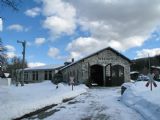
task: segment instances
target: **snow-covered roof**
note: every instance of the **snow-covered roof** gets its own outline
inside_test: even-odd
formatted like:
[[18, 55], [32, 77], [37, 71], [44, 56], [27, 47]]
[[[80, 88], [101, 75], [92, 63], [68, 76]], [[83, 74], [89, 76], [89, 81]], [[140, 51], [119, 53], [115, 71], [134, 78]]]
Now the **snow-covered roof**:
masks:
[[49, 70], [56, 69], [64, 66], [60, 65], [42, 65], [44, 66], [40, 66], [28, 68], [23, 69], [26, 71], [33, 70]]
[[153, 68], [160, 69], [160, 66], [151, 66], [151, 68]]
[[130, 74], [134, 74], [139, 73], [138, 71], [131, 71]]
[[66, 68], [79, 62], [94, 55], [99, 53], [105, 50], [110, 50], [117, 54], [131, 63], [131, 60], [116, 50], [110, 47], [109, 47], [102, 49], [89, 55], [85, 57], [80, 59], [77, 61], [65, 66], [59, 70], [62, 70]]

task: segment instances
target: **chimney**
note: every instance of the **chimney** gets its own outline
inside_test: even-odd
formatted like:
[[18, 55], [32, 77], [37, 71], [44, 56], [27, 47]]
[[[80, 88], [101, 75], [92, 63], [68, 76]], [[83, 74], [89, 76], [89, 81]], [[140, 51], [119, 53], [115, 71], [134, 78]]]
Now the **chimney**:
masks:
[[74, 58], [72, 58], [72, 62], [74, 62]]

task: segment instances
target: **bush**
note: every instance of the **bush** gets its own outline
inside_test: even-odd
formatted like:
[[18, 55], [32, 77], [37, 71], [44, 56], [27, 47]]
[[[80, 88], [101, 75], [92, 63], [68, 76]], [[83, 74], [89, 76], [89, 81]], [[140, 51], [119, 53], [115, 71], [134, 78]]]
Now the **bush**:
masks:
[[63, 78], [61, 74], [60, 73], [56, 73], [58, 74], [55, 74], [54, 79], [51, 81], [55, 84], [57, 84], [63, 81]]
[[90, 78], [86, 80], [85, 80], [84, 84], [89, 87], [91, 87], [91, 79]]

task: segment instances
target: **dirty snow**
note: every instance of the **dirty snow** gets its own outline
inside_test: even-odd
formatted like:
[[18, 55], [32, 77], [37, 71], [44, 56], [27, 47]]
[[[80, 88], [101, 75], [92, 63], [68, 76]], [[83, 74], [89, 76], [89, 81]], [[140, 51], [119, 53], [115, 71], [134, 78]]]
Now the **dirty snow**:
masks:
[[23, 116], [24, 114], [32, 112], [36, 110], [52, 104], [57, 104], [61, 103], [64, 99], [72, 98], [77, 96], [83, 93], [87, 92], [87, 87], [83, 85], [81, 85], [74, 87], [74, 91], [72, 91], [71, 86], [60, 84], [59, 85], [58, 89], [56, 89], [56, 85], [52, 84], [50, 81], [46, 81], [41, 83], [27, 84], [23, 87], [9, 86], [11, 87], [4, 86], [0, 86], [0, 120], [11, 120], [11, 119]]
[[[130, 83], [128, 84], [127, 89], [124, 93], [122, 97], [122, 100], [125, 104], [139, 112], [142, 116], [144, 116], [146, 120], [159, 120], [160, 118], [160, 82], [156, 82], [156, 83], [158, 86], [157, 88], [153, 87], [153, 89], [154, 90], [150, 91], [150, 87], [147, 87], [145, 86], [147, 82], [145, 81], [139, 81], [141, 82]], [[128, 87], [129, 86], [131, 87]]]
[[[37, 119], [52, 120], [97, 120], [140, 120], [144, 120], [142, 116], [138, 113], [125, 105], [120, 101], [120, 88], [118, 87], [115, 88], [99, 88], [89, 89], [89, 92], [77, 97], [74, 99], [66, 103], [63, 103], [47, 111], [48, 114], [49, 112], [49, 116], [46, 116], [46, 118], [42, 117], [42, 115], [37, 115], [37, 117], [34, 116], [34, 119], [39, 120]], [[53, 113], [51, 116], [50, 113]]]

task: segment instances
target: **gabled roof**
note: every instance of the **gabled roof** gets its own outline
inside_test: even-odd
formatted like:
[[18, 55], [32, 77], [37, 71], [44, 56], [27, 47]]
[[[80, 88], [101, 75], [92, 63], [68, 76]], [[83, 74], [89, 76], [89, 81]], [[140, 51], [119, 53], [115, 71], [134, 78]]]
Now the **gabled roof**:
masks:
[[102, 49], [85, 57], [81, 59], [66, 66], [65, 66], [59, 70], [62, 70], [77, 63], [83, 60], [93, 56], [97, 54], [106, 50], [110, 50], [120, 56], [124, 59], [128, 61], [130, 64], [131, 62], [131, 60], [116, 50], [110, 47], [109, 47]]

